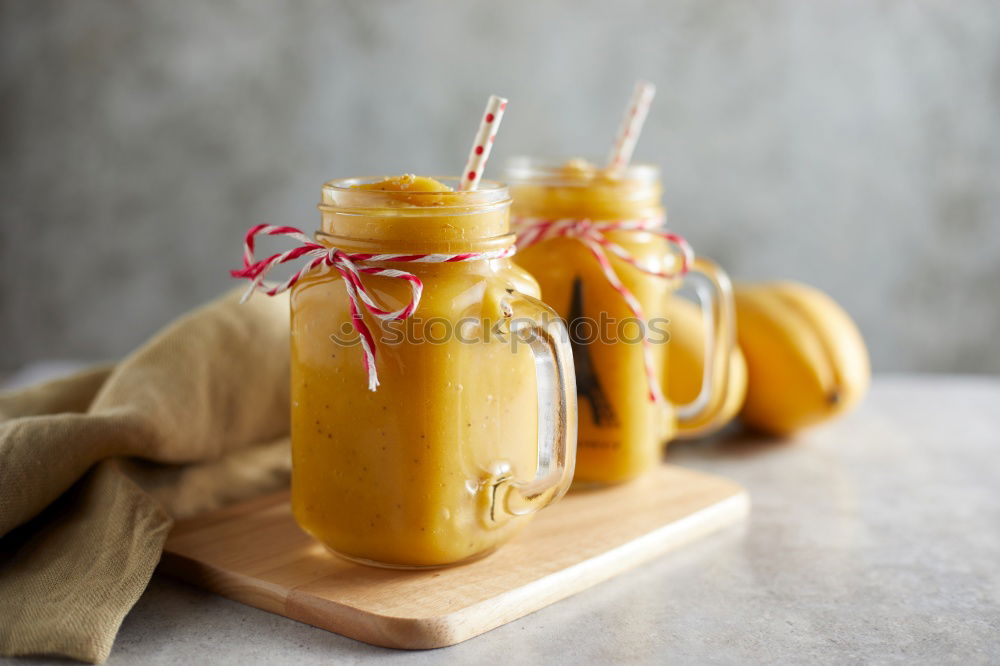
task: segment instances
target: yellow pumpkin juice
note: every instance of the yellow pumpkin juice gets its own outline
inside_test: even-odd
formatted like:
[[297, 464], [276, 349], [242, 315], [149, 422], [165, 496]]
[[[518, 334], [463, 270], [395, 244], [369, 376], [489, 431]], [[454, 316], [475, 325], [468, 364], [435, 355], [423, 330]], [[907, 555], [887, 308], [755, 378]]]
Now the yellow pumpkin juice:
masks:
[[[337, 553], [362, 562], [399, 567], [441, 566], [480, 557], [511, 537], [528, 520], [530, 511], [511, 512], [497, 504], [497, 488], [514, 480], [532, 480], [539, 471], [539, 402], [535, 358], [528, 344], [513, 345], [503, 327], [514, 315], [535, 320], [548, 314], [534, 280], [508, 258], [430, 263], [376, 263], [413, 274], [424, 288], [413, 317], [399, 322], [380, 322], [361, 312], [375, 339], [379, 387], [371, 392], [342, 275], [334, 270], [309, 274], [295, 285], [292, 295], [292, 505], [297, 522], [311, 535]], [[438, 181], [410, 176], [376, 181], [344, 180], [323, 187], [321, 243], [350, 254], [455, 255], [466, 253], [497, 255], [514, 242], [508, 227], [509, 200], [505, 187], [486, 184], [475, 192], [454, 192]], [[369, 293], [389, 310], [400, 308], [411, 299], [411, 283], [391, 277], [361, 274]], [[572, 462], [560, 469], [558, 483], [549, 491], [549, 500], [566, 489]]]
[[[662, 452], [662, 443], [673, 436], [675, 425], [670, 405], [650, 400], [639, 323], [619, 291], [610, 283], [590, 249], [576, 238], [552, 238], [520, 250], [515, 259], [539, 281], [543, 299], [566, 319], [572, 337], [579, 405], [579, 431], [575, 480], [582, 482], [613, 483], [632, 479], [656, 464]], [[653, 168], [631, 167], [623, 176], [613, 176], [577, 160], [560, 167], [536, 171], [515, 166], [508, 172], [514, 199], [513, 214], [517, 225], [522, 220], [584, 219], [596, 222], [663, 218], [660, 186]], [[610, 254], [610, 264], [623, 284], [640, 303], [648, 325], [659, 326], [661, 333], [667, 330], [666, 298], [678, 282], [649, 275]], [[627, 251], [638, 264], [651, 271], [666, 272], [677, 269], [677, 260], [667, 240], [649, 231], [618, 230], [605, 232], [605, 237]], [[650, 349], [655, 368], [665, 368], [667, 344], [652, 344]]]

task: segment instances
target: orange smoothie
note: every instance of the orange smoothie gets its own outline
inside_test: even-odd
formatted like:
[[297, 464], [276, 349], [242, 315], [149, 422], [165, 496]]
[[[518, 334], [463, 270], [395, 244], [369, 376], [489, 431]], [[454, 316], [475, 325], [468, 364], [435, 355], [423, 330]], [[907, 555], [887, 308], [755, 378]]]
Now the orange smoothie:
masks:
[[[620, 292], [611, 284], [590, 249], [577, 238], [558, 237], [544, 240], [521, 250], [515, 260], [539, 281], [543, 299], [567, 320], [573, 344], [579, 403], [579, 431], [576, 480], [582, 483], [616, 483], [633, 479], [660, 462], [664, 442], [674, 438], [684, 426], [675, 407], [664, 401], [651, 402], [640, 325]], [[507, 174], [514, 199], [513, 214], [516, 221], [577, 219], [598, 223], [628, 220], [658, 220], [664, 217], [658, 171], [652, 166], [634, 166], [613, 172], [597, 168], [579, 159], [555, 167], [524, 160], [513, 164]], [[669, 327], [668, 297], [680, 284], [680, 279], [654, 276], [607, 252], [613, 271], [641, 306], [650, 340], [651, 366], [659, 374], [667, 371]], [[617, 230], [603, 231], [604, 237], [626, 251], [637, 264], [647, 271], [671, 274], [678, 273], [682, 261], [676, 249], [662, 236], [650, 230]]]
[[[352, 329], [350, 303], [337, 271], [307, 275], [292, 292], [292, 506], [299, 525], [336, 553], [366, 563], [398, 567], [444, 566], [484, 555], [514, 535], [537, 509], [563, 493], [572, 477], [572, 431], [551, 427], [551, 410], [575, 411], [569, 350], [543, 344], [511, 344], [511, 322], [534, 322], [553, 314], [537, 299], [538, 287], [533, 278], [507, 258], [446, 263], [378, 263], [414, 274], [423, 282], [422, 298], [412, 319], [382, 325], [367, 312], [363, 315], [376, 340], [379, 388], [369, 392], [360, 346]], [[323, 187], [319, 241], [348, 253], [446, 254], [495, 252], [513, 244], [508, 225], [509, 198], [505, 187], [484, 183], [476, 192], [455, 192], [433, 179], [406, 176], [369, 182], [356, 180], [334, 181]], [[402, 280], [363, 274], [368, 291], [391, 311], [410, 299], [409, 285]], [[554, 358], [555, 375], [536, 378], [536, 353]]]

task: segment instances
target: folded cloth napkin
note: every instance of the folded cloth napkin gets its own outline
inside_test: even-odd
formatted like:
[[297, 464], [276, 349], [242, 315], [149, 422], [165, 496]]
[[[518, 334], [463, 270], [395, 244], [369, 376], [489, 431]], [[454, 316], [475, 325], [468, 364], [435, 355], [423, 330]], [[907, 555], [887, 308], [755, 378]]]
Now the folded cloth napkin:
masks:
[[144, 590], [158, 561], [172, 520], [287, 483], [289, 410], [288, 298], [257, 298], [241, 306], [234, 291], [176, 321], [119, 364], [0, 396], [0, 655], [51, 654], [97, 663], [106, 659], [123, 618]]

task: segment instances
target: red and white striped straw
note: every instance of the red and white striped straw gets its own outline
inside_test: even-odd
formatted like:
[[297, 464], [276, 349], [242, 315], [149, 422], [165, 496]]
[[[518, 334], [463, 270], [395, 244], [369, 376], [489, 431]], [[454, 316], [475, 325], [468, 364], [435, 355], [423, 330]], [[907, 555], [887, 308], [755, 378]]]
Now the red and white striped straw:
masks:
[[458, 190], [469, 191], [476, 190], [482, 177], [483, 171], [492, 149], [493, 142], [507, 105], [507, 99], [492, 94], [489, 99], [463, 172]]
[[624, 117], [608, 161], [608, 167], [612, 169], [622, 168], [628, 165], [631, 159], [655, 92], [655, 85], [646, 81], [638, 81], [628, 108]]

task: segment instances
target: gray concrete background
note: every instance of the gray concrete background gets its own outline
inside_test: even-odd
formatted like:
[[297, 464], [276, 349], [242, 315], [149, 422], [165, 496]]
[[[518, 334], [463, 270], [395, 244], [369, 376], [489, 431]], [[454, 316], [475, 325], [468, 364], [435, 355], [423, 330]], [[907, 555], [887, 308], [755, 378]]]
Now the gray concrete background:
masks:
[[949, 2], [748, 0], [504, 2], [169, 2], [0, 0], [0, 371], [42, 358], [106, 358], [121, 355], [165, 322], [230, 285], [226, 270], [239, 262], [241, 232], [261, 220], [314, 228], [320, 183], [330, 177], [385, 172], [458, 172], [486, 95], [495, 91], [511, 99], [490, 171], [496, 176], [504, 159], [519, 153], [604, 156], [635, 78], [650, 78], [660, 88], [636, 157], [662, 164], [672, 227], [743, 280], [786, 276], [820, 286], [842, 302], [861, 324], [878, 370], [1000, 372], [1000, 4], [987, 0]]

